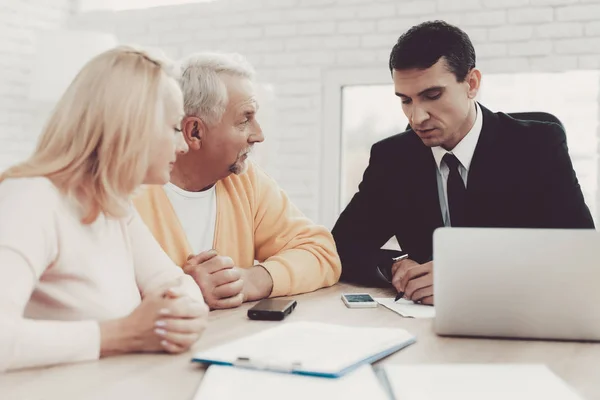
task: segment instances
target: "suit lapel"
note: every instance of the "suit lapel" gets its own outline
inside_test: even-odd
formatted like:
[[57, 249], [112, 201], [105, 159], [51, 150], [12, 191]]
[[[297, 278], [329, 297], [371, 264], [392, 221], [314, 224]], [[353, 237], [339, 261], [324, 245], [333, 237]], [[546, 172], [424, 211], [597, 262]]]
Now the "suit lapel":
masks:
[[494, 149], [494, 144], [498, 135], [498, 130], [499, 124], [498, 117], [480, 104], [483, 118], [483, 124], [481, 133], [475, 149], [469, 170], [467, 181], [467, 193], [469, 197], [474, 194], [489, 186], [489, 182], [491, 177], [490, 173], [497, 167]]
[[418, 149], [415, 153], [416, 160], [415, 164], [416, 170], [414, 174], [416, 180], [413, 187], [417, 188], [414, 199], [417, 203], [417, 208], [422, 210], [425, 228], [433, 230], [444, 225], [440, 207], [437, 180], [437, 167], [431, 149], [424, 145], [414, 132], [411, 131], [418, 141]]
[[498, 148], [498, 140], [500, 133], [500, 122], [497, 115], [481, 106], [483, 118], [483, 123], [482, 130], [475, 149], [469, 170], [467, 182], [467, 194], [466, 203], [467, 209], [466, 222], [466, 226], [486, 226], [490, 224], [490, 218], [493, 218], [500, 209], [491, 205], [501, 201], [495, 193], [497, 185], [502, 184], [497, 171], [504, 167], [499, 159], [499, 154], [502, 150]]

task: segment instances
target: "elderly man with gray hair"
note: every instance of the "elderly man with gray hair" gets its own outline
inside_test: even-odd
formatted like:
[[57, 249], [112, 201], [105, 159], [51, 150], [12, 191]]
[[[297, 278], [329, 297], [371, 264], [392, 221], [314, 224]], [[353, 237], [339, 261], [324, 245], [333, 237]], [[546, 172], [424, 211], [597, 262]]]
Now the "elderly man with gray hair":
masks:
[[184, 95], [185, 116], [182, 121], [182, 130], [190, 151], [179, 157], [172, 169], [171, 182], [163, 187], [149, 187], [134, 200], [140, 214], [163, 248], [200, 286], [206, 302], [212, 309], [237, 307], [244, 302], [308, 292], [337, 283], [342, 267], [332, 236], [324, 227], [314, 224], [295, 207], [281, 188], [255, 164], [247, 158], [254, 144], [265, 140], [256, 116], [258, 108], [253, 82], [254, 70], [241, 55], [204, 53], [190, 56], [181, 62], [180, 84]]

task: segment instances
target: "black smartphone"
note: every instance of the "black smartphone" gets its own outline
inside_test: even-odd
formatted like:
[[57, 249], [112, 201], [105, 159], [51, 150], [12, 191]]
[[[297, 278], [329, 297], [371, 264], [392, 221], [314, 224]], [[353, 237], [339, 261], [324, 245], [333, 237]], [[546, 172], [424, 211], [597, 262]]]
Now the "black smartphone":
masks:
[[264, 299], [249, 309], [247, 314], [250, 319], [257, 320], [264, 320], [277, 321], [282, 320], [294, 310], [297, 304], [296, 300], [276, 299]]

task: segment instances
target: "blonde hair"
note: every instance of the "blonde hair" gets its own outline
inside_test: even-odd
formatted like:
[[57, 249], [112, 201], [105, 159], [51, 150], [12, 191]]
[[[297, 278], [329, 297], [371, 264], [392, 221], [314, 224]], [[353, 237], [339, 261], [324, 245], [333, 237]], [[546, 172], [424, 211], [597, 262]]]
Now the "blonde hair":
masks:
[[130, 195], [143, 183], [149, 164], [148, 155], [151, 137], [157, 130], [157, 119], [163, 115], [162, 104], [160, 100], [167, 76], [175, 77], [168, 63], [162, 57], [153, 57], [147, 52], [130, 47], [123, 46], [102, 53], [87, 63], [77, 75], [57, 104], [39, 139], [33, 155], [27, 160], [10, 168], [1, 175], [0, 179], [43, 176], [51, 180], [58, 189], [83, 207], [82, 223], [87, 224], [94, 222], [100, 213], [118, 218], [128, 215]]
[[179, 61], [179, 81], [184, 97], [184, 108], [186, 116], [194, 116], [202, 118], [208, 125], [214, 125], [219, 123], [225, 111], [228, 101], [227, 89], [219, 74], [227, 74], [250, 79], [254, 79], [255, 73], [254, 69], [244, 57], [236, 53], [195, 53]]

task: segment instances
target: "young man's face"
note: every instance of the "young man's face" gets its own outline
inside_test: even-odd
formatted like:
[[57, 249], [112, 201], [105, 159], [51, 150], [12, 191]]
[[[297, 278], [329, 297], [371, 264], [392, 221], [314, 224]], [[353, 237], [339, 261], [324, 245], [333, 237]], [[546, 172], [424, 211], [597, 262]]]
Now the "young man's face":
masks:
[[396, 95], [401, 98], [403, 111], [407, 117], [412, 128], [427, 147], [441, 146], [450, 151], [458, 143], [471, 127], [468, 117], [472, 105], [472, 101], [478, 91], [480, 74], [476, 69], [471, 70], [464, 82], [457, 82], [456, 76], [448, 69], [445, 59], [442, 57], [437, 63], [425, 70], [414, 69], [402, 70], [393, 70], [392, 74], [395, 87]]

